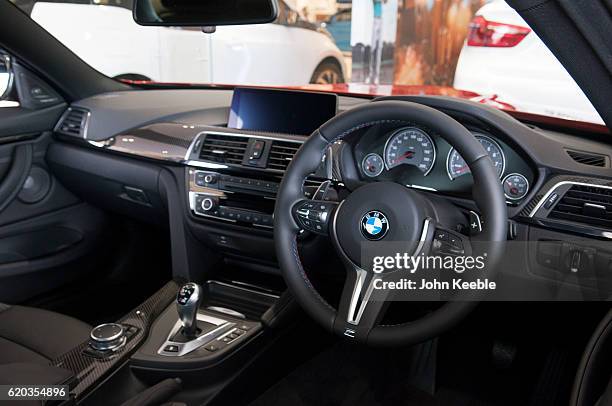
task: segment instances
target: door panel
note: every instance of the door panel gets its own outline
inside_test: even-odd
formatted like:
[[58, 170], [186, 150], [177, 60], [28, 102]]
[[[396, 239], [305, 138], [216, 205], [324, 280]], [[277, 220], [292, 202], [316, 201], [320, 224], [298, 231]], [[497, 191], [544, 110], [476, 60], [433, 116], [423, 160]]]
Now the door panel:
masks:
[[51, 131], [65, 107], [65, 103], [35, 110], [21, 107], [0, 108], [0, 302], [19, 303], [31, 298], [51, 291], [95, 271], [92, 265], [101, 247], [101, 238], [108, 220], [103, 212], [83, 202], [60, 184], [48, 167], [46, 161], [46, 151], [53, 140]]

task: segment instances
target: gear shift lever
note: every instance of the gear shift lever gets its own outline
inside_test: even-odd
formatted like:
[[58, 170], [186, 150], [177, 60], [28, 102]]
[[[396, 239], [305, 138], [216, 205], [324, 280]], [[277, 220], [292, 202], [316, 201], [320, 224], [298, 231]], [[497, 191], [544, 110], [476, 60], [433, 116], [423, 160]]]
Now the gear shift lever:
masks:
[[186, 337], [196, 337], [198, 328], [197, 323], [197, 313], [202, 297], [202, 289], [197, 283], [187, 283], [181, 287], [177, 295], [176, 301], [178, 314], [183, 327], [182, 332]]

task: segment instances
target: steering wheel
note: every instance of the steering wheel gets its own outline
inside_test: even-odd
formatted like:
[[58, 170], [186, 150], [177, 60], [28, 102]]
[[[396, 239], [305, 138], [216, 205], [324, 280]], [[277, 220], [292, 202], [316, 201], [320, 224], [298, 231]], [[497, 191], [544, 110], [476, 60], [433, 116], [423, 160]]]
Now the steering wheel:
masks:
[[[477, 239], [479, 248], [488, 253], [487, 270], [492, 273], [502, 254], [507, 232], [507, 210], [503, 191], [491, 160], [477, 139], [461, 124], [449, 116], [435, 109], [416, 103], [401, 101], [380, 101], [357, 107], [340, 114], [325, 123], [309, 137], [294, 157], [285, 174], [279, 189], [274, 215], [276, 253], [284, 279], [299, 303], [313, 319], [330, 331], [353, 340], [374, 345], [409, 345], [434, 337], [453, 326], [469, 313], [477, 301], [473, 299], [465, 300], [450, 300], [424, 317], [401, 324], [391, 325], [380, 324], [386, 308], [384, 300], [372, 300], [373, 282], [385, 275], [365, 270], [361, 263], [361, 248], [363, 242], [384, 248], [388, 242], [397, 241], [408, 242], [407, 250], [415, 255], [428, 254], [436, 244], [436, 234], [454, 231], [444, 221], [450, 210], [460, 210], [450, 203], [442, 205], [435, 199], [415, 190], [393, 182], [376, 182], [368, 183], [351, 192], [342, 202], [317, 201], [304, 199], [302, 188], [305, 179], [317, 169], [328, 147], [361, 129], [380, 124], [424, 127], [438, 134], [460, 153], [468, 165], [474, 178], [473, 197], [484, 220], [482, 231], [475, 237], [459, 236], [463, 247], [471, 247]], [[302, 265], [298, 250], [297, 236], [308, 218], [316, 224], [315, 232], [328, 235], [346, 268], [346, 278], [338, 309], [331, 306], [318, 292], [309, 279]], [[382, 223], [377, 222], [375, 230], [365, 227], [370, 216], [384, 216]]]

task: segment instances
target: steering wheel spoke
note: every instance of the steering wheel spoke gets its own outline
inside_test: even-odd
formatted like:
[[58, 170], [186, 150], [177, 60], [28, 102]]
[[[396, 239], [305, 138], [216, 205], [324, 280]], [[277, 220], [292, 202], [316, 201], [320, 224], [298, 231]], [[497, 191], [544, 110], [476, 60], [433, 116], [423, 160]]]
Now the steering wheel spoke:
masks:
[[[347, 273], [343, 290], [341, 297], [334, 328], [340, 333], [349, 338], [355, 338], [361, 341], [366, 340], [370, 331], [378, 325], [385, 313], [389, 302], [377, 292], [375, 301], [373, 295], [375, 283], [380, 280], [384, 279], [386, 275], [379, 275], [370, 273], [351, 263], [347, 267]], [[385, 295], [387, 291], [383, 291]]]
[[304, 199], [295, 204], [292, 211], [295, 222], [301, 229], [317, 234], [324, 235], [328, 235], [330, 221], [339, 203], [320, 200], [308, 200]]

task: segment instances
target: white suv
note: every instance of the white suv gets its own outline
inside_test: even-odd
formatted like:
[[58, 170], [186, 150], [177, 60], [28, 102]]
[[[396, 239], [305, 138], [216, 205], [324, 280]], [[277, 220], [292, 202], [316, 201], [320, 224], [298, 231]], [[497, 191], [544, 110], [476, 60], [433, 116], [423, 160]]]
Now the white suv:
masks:
[[468, 37], [462, 49], [457, 65], [454, 82], [454, 88], [474, 91], [484, 96], [492, 97], [497, 96], [497, 100], [511, 105], [519, 110], [570, 119], [600, 123], [604, 123], [578, 86], [556, 58], [529, 27], [519, 14], [502, 0], [495, 0], [479, 9], [470, 25]]
[[218, 27], [214, 34], [204, 34], [200, 29], [172, 27], [145, 27], [137, 25], [132, 18], [132, 0], [94, 0], [94, 4], [80, 0], [51, 1], [14, 0], [18, 2], [32, 1], [31, 16], [34, 20], [90, 65], [106, 75], [116, 78], [168, 82], [217, 83], [272, 85], [302, 85], [308, 83], [343, 83], [345, 76], [345, 67], [342, 55], [329, 34], [302, 19], [297, 12], [281, 1], [279, 17], [273, 24]]

